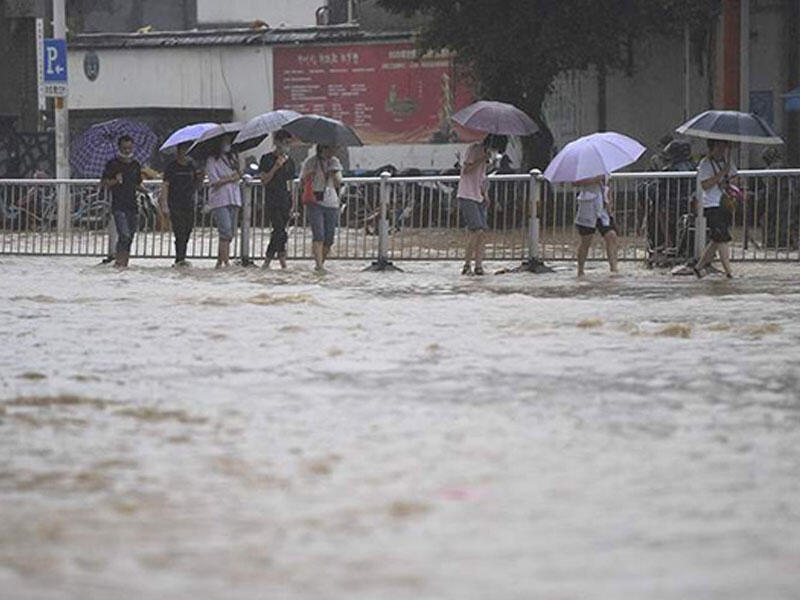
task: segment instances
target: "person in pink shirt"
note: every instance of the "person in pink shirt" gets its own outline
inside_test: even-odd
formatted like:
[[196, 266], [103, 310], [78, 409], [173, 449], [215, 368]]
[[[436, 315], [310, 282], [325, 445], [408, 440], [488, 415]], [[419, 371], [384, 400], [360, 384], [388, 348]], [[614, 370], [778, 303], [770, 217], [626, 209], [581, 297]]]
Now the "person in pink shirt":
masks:
[[465, 250], [465, 261], [462, 271], [463, 276], [473, 274], [471, 263], [474, 259], [474, 275], [484, 275], [483, 264], [485, 249], [485, 232], [488, 228], [487, 219], [487, 211], [490, 200], [487, 193], [487, 167], [496, 152], [504, 153], [507, 143], [507, 136], [489, 135], [481, 142], [472, 143], [468, 148], [461, 169], [457, 194], [461, 215], [469, 232]]

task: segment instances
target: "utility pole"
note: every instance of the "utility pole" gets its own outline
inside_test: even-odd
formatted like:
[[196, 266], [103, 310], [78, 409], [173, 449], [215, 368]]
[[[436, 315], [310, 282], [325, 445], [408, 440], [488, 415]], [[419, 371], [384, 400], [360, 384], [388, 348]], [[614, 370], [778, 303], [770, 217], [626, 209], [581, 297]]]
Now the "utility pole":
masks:
[[[69, 154], [69, 132], [68, 109], [68, 95], [54, 97], [55, 130], [56, 179], [70, 179]], [[58, 230], [64, 231], [69, 230], [71, 209], [69, 193], [66, 185], [59, 185], [57, 194]], [[53, 38], [66, 40], [66, 21], [65, 0], [53, 0]]]
[[[740, 67], [739, 79], [740, 91], [739, 89], [740, 111], [746, 113], [750, 113], [750, 0], [740, 0], [740, 50], [739, 69]], [[749, 147], [745, 146], [742, 150], [741, 155], [741, 167], [746, 169], [749, 165]]]

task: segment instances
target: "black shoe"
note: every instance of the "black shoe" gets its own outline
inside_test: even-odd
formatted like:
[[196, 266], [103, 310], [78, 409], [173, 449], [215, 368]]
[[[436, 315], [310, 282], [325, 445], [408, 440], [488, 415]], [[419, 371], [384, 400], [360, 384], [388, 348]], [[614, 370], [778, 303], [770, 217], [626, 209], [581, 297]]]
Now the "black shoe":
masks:
[[476, 266], [474, 270], [474, 275], [478, 276], [482, 276], [485, 274], [483, 268], [478, 266]]
[[728, 272], [725, 275], [727, 279], [734, 279], [733, 274]]
[[698, 279], [702, 279], [704, 275], [701, 270], [695, 266], [691, 268], [697, 278]]
[[461, 274], [464, 275], [470, 275], [472, 274], [472, 270], [470, 265], [469, 264], [465, 264], [462, 269]]

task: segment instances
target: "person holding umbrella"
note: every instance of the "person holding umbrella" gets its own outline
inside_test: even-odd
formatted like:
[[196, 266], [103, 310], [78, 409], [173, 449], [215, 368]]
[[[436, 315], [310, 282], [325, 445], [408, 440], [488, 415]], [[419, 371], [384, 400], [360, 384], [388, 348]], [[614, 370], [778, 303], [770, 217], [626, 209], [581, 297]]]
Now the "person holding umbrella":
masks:
[[316, 272], [324, 272], [324, 265], [335, 239], [335, 230], [339, 220], [340, 204], [338, 191], [342, 183], [342, 164], [334, 154], [335, 147], [318, 143], [315, 154], [307, 158], [302, 165], [300, 178], [303, 189], [309, 188], [313, 192], [314, 200], [307, 205], [307, 217], [312, 230], [312, 247]]
[[107, 162], [102, 175], [102, 183], [111, 193], [112, 198], [111, 209], [117, 233], [117, 242], [114, 266], [122, 268], [128, 267], [130, 251], [134, 235], [138, 228], [138, 207], [136, 197], [137, 190], [146, 194], [150, 192], [142, 185], [142, 176], [141, 165], [134, 157], [134, 144], [133, 139], [130, 135], [124, 134], [117, 139], [118, 155]]
[[239, 183], [242, 175], [239, 169], [238, 160], [231, 150], [231, 142], [234, 136], [232, 133], [210, 139], [209, 143], [210, 153], [206, 161], [205, 171], [209, 182], [208, 205], [218, 229], [219, 237], [218, 257], [216, 269], [230, 265], [230, 246], [235, 234], [238, 218], [239, 210], [242, 205], [241, 193]]
[[578, 206], [576, 213], [575, 222], [580, 238], [577, 254], [578, 271], [577, 276], [581, 278], [585, 277], [585, 265], [592, 242], [595, 231], [598, 231], [605, 242], [607, 258], [612, 273], [618, 273], [617, 258], [617, 232], [613, 217], [611, 213], [610, 190], [607, 176], [602, 175], [594, 178], [577, 181], [574, 185], [578, 187], [580, 191], [577, 196]]
[[707, 220], [710, 240], [697, 264], [692, 270], [699, 279], [705, 275], [704, 271], [714, 258], [715, 254], [719, 254], [726, 277], [732, 278], [729, 244], [732, 240], [730, 231], [733, 215], [723, 200], [737, 176], [737, 169], [729, 160], [730, 143], [724, 140], [707, 139], [708, 154], [698, 165], [697, 178], [701, 188], [704, 213]]
[[582, 137], [566, 145], [552, 160], [545, 171], [544, 178], [553, 183], [568, 182], [578, 187], [579, 191], [577, 198], [578, 205], [575, 222], [580, 238], [578, 249], [578, 277], [583, 279], [585, 265], [595, 231], [599, 230], [605, 241], [608, 261], [612, 273], [617, 273], [617, 235], [611, 211], [611, 203], [608, 182], [609, 175], [613, 172], [636, 162], [647, 149], [633, 138], [614, 132], [601, 132]]
[[289, 190], [289, 185], [296, 175], [296, 168], [294, 162], [288, 153], [292, 134], [282, 129], [273, 134], [274, 147], [273, 151], [262, 156], [259, 165], [259, 177], [265, 189], [267, 215], [272, 227], [272, 234], [267, 249], [263, 267], [268, 269], [272, 260], [277, 256], [282, 269], [286, 269], [286, 245], [288, 238], [286, 230], [290, 215], [292, 202]]
[[[467, 275], [472, 274], [471, 261], [475, 262], [474, 275], [483, 275], [484, 239], [487, 222], [486, 216], [489, 199], [487, 192], [487, 167], [495, 152], [505, 153], [508, 135], [531, 135], [538, 131], [538, 127], [530, 117], [518, 108], [508, 103], [485, 100], [481, 100], [462, 109], [451, 117], [456, 131], [462, 141], [473, 141], [468, 149], [461, 170], [457, 195], [461, 212], [464, 217], [469, 234], [466, 242], [465, 255], [465, 263], [462, 269], [462, 274]], [[477, 143], [476, 138], [484, 140]]]
[[692, 269], [697, 277], [701, 278], [715, 256], [718, 252], [727, 277], [732, 278], [729, 253], [730, 232], [733, 216], [733, 208], [726, 207], [725, 198], [730, 200], [737, 195], [738, 190], [731, 184], [737, 175], [736, 167], [728, 160], [730, 143], [781, 145], [783, 141], [763, 118], [755, 114], [726, 110], [708, 110], [694, 117], [676, 129], [676, 133], [707, 139], [709, 154], [698, 164], [698, 193], [702, 198], [702, 204], [698, 204], [696, 224], [697, 247], [701, 247], [707, 225], [711, 240], [706, 246], [702, 255]]
[[161, 212], [169, 216], [175, 238], [175, 266], [184, 267], [190, 265], [186, 260], [187, 245], [194, 225], [195, 213], [195, 192], [203, 177], [202, 172], [196, 166], [192, 158], [188, 156], [187, 152], [192, 142], [187, 141], [176, 145], [176, 157], [168, 163], [164, 172], [160, 204]]
[[[461, 270], [462, 275], [484, 275], [483, 262], [485, 251], [485, 232], [488, 228], [487, 221], [487, 209], [490, 201], [487, 188], [487, 168], [497, 152], [504, 152], [507, 145], [507, 136], [490, 134], [486, 136], [482, 142], [474, 142], [468, 148], [461, 169], [457, 193], [460, 210], [469, 233], [465, 249], [465, 262]], [[470, 263], [474, 260], [474, 272]]]

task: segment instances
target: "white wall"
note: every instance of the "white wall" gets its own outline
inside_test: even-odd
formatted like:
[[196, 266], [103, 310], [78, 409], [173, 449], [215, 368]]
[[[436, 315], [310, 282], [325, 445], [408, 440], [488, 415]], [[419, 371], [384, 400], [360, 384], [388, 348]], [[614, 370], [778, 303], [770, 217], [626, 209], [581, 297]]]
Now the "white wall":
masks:
[[296, 27], [313, 26], [317, 23], [315, 13], [318, 7], [328, 4], [326, 0], [197, 0], [198, 23], [241, 23], [262, 20], [272, 27]]
[[443, 170], [452, 168], [457, 160], [462, 160], [467, 146], [466, 144], [415, 144], [409, 145], [374, 146], [354, 147], [349, 148], [349, 167], [353, 170], [359, 169], [372, 170], [390, 163], [400, 170], [411, 168]]
[[268, 47], [242, 47], [224, 46], [205, 48], [154, 48], [98, 50], [100, 68], [98, 78], [92, 82], [87, 79], [83, 70], [84, 50], [72, 50], [69, 55], [70, 91], [70, 109], [137, 108], [198, 108], [231, 109], [236, 120], [245, 120], [272, 109], [273, 97], [272, 50]]

